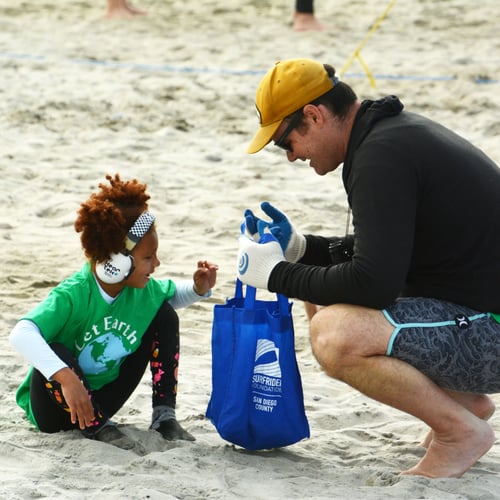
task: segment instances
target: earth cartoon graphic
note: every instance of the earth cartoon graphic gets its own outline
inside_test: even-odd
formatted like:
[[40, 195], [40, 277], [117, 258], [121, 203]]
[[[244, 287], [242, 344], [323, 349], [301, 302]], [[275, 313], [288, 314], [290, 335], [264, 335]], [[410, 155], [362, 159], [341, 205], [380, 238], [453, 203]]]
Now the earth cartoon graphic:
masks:
[[124, 345], [121, 336], [116, 336], [112, 332], [98, 337], [91, 343], [86, 346], [79, 355], [79, 363], [84, 372], [88, 374], [98, 374], [112, 369], [120, 363], [120, 362], [129, 352]]

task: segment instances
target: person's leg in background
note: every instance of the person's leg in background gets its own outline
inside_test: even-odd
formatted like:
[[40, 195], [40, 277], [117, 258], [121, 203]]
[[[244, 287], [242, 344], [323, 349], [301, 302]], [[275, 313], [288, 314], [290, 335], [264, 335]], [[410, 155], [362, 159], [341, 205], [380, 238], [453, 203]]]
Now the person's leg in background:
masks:
[[313, 0], [295, 0], [295, 10], [293, 18], [293, 31], [309, 31], [313, 30], [318, 31], [325, 30], [326, 26], [315, 17], [313, 4]]

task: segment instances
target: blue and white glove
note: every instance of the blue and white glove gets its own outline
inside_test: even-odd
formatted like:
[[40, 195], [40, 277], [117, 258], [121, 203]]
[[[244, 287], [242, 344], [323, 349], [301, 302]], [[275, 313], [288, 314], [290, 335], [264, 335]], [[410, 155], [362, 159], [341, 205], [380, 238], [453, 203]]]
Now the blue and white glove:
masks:
[[240, 236], [239, 242], [238, 265], [237, 274], [240, 281], [255, 288], [268, 289], [268, 283], [271, 272], [278, 263], [285, 260], [280, 244], [271, 234], [264, 234], [258, 243], [244, 235]]
[[290, 262], [298, 262], [303, 256], [306, 250], [306, 240], [305, 236], [297, 232], [285, 214], [266, 201], [261, 204], [262, 209], [272, 220], [268, 222], [256, 217], [250, 209], [245, 210], [245, 226], [244, 231], [242, 226], [242, 232], [256, 241], [259, 241], [259, 233], [263, 232], [265, 228], [277, 239], [283, 251], [286, 260]]
[[244, 221], [241, 225], [240, 229], [242, 234], [255, 241], [255, 242], [259, 242], [261, 235], [265, 232], [269, 225], [269, 223], [257, 217], [250, 209], [246, 209], [244, 213]]

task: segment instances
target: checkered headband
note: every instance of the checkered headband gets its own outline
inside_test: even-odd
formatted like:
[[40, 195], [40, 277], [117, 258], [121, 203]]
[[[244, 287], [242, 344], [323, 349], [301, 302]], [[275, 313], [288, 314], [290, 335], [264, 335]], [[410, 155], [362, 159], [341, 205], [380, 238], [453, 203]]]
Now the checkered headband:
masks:
[[138, 218], [130, 229], [126, 237], [125, 246], [128, 251], [132, 251], [135, 246], [144, 236], [152, 226], [155, 220], [155, 216], [149, 211], [144, 211]]

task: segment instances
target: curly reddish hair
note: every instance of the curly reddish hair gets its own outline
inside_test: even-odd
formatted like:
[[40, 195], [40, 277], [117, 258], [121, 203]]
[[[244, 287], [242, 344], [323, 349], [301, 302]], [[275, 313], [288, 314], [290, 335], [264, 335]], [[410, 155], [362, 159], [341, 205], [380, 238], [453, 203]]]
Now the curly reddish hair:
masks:
[[118, 173], [113, 176], [105, 175], [110, 184], [99, 183], [100, 191], [92, 194], [88, 200], [81, 204], [74, 226], [76, 231], [81, 234], [81, 243], [87, 257], [98, 262], [108, 259], [112, 253], [117, 253], [123, 250], [127, 233], [141, 214], [148, 209], [147, 201], [151, 198], [146, 192], [146, 184], [139, 183], [136, 178], [129, 181], [122, 181]]

